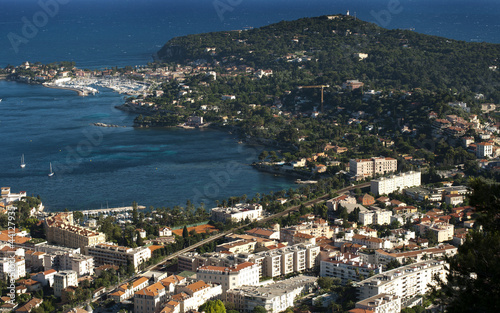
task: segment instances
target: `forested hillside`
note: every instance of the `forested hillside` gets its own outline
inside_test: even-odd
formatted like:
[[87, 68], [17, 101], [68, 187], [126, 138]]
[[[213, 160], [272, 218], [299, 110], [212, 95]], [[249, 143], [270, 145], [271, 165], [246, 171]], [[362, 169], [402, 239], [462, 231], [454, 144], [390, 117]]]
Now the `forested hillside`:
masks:
[[[500, 100], [498, 89], [499, 73], [491, 67], [499, 65], [500, 45], [485, 43], [471, 43], [422, 34], [406, 30], [388, 30], [349, 16], [339, 15], [330, 20], [327, 16], [300, 19], [295, 21], [284, 21], [261, 28], [242, 31], [226, 31], [180, 37], [171, 40], [157, 53], [160, 59], [168, 62], [172, 61], [184, 63], [198, 59], [226, 61], [235, 64], [243, 64], [253, 67], [296, 71], [298, 64], [312, 73], [315, 78], [314, 83], [339, 84], [347, 79], [359, 79], [373, 88], [391, 88], [406, 89], [419, 88], [431, 90], [456, 89], [457, 92], [480, 92]], [[369, 56], [361, 61], [354, 53], [365, 53]]]

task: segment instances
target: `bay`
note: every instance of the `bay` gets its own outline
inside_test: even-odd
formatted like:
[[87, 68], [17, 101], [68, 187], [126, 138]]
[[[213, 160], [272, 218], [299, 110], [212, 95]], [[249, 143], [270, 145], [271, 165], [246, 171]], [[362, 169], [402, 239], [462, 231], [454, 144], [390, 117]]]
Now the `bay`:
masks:
[[[105, 89], [95, 96], [80, 97], [74, 92], [10, 82], [0, 81], [0, 93], [4, 99], [0, 104], [0, 132], [3, 136], [0, 169], [2, 186], [11, 186], [14, 193], [24, 189], [31, 195], [40, 195], [48, 210], [77, 209], [90, 209], [130, 205], [134, 200], [143, 205], [159, 207], [163, 206], [184, 205], [188, 199], [198, 205], [202, 202], [208, 207], [214, 205], [214, 200], [246, 194], [250, 196], [275, 190], [287, 189], [294, 184], [290, 178], [278, 177], [254, 170], [249, 164], [255, 161], [262, 148], [238, 144], [235, 137], [225, 132], [208, 129], [201, 130], [167, 129], [135, 129], [131, 127], [105, 128], [91, 125], [95, 122], [125, 126], [131, 126], [134, 116], [113, 108], [124, 101], [122, 96]], [[26, 169], [19, 168], [21, 154], [25, 155]], [[54, 167], [55, 177], [48, 177], [50, 161]]]

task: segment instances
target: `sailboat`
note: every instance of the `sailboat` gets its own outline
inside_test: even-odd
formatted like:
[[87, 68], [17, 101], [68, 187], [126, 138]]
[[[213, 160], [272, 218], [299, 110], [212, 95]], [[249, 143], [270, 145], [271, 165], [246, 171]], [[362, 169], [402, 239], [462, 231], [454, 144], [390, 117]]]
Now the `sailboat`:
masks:
[[50, 174], [49, 172], [48, 176], [51, 177], [54, 175], [54, 171], [53, 173], [51, 162], [50, 165]]
[[24, 161], [24, 154], [22, 154], [21, 162], [20, 166], [21, 168], [25, 168], [26, 165]]

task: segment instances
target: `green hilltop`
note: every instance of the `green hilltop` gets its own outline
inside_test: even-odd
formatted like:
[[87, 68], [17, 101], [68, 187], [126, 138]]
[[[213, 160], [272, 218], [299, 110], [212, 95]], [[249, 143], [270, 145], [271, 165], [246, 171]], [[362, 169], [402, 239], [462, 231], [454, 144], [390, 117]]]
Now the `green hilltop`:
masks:
[[[447, 89], [453, 89], [457, 92], [478, 92], [500, 100], [498, 89], [499, 72], [491, 70], [490, 67], [499, 65], [500, 45], [487, 43], [471, 43], [417, 33], [413, 31], [396, 29], [390, 30], [355, 18], [351, 16], [334, 15], [300, 19], [293, 21], [284, 21], [259, 28], [240, 31], [224, 31], [178, 37], [167, 42], [158, 53], [158, 57], [161, 61], [185, 64], [196, 60], [219, 61], [223, 64], [246, 65], [251, 67], [279, 71], [294, 71], [298, 68], [308, 70], [314, 78], [310, 83], [340, 84], [347, 79], [359, 79], [373, 88], [388, 88], [407, 89], [420, 88], [432, 91]], [[367, 59], [360, 60], [356, 53], [363, 53], [368, 55]]]

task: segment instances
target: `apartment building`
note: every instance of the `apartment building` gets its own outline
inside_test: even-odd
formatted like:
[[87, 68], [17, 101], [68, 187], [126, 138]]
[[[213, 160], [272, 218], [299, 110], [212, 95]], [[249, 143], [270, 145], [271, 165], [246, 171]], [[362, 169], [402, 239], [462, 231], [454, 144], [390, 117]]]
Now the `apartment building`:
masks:
[[377, 195], [388, 194], [397, 191], [401, 191], [407, 188], [421, 185], [421, 173], [419, 172], [410, 171], [408, 172], [372, 180], [370, 183], [370, 189], [373, 194]]
[[41, 283], [43, 287], [44, 286], [47, 286], [52, 287], [54, 282], [54, 276], [57, 272], [57, 271], [53, 269], [50, 269], [45, 271], [34, 274], [36, 275], [31, 276], [32, 279]]
[[225, 253], [207, 253], [200, 255], [194, 252], [185, 253], [178, 257], [178, 262], [179, 270], [197, 271], [200, 266], [212, 266], [233, 267], [239, 264], [246, 262], [256, 263], [259, 267], [259, 277], [267, 276], [274, 277], [282, 275], [283, 273], [298, 272], [312, 268], [318, 264], [317, 261], [320, 251], [320, 247], [312, 244], [298, 244], [290, 246], [286, 246], [281, 244], [269, 250], [256, 253], [227, 254]]
[[326, 201], [326, 204], [329, 210], [333, 211], [337, 210], [339, 205], [344, 206], [342, 205], [349, 204], [356, 204], [356, 198], [352, 196], [345, 194], [346, 195], [342, 195], [335, 198], [330, 199]]
[[151, 285], [140, 290], [135, 292], [134, 297], [134, 312], [141, 313], [153, 313], [158, 311], [161, 309], [161, 305], [165, 302], [167, 294], [165, 288], [161, 282], [156, 283]]
[[78, 275], [75, 271], [67, 270], [65, 271], [61, 271], [55, 274], [54, 277], [54, 283], [53, 287], [54, 291], [54, 295], [58, 297], [61, 297], [63, 289], [68, 288], [66, 287], [73, 286], [78, 287], [78, 283], [77, 279]]
[[397, 296], [403, 301], [416, 295], [423, 294], [430, 290], [429, 286], [436, 283], [434, 278], [437, 274], [441, 280], [446, 281], [446, 271], [447, 262], [433, 259], [404, 266], [378, 274], [354, 284], [358, 287], [358, 299], [362, 300], [382, 294], [389, 294]]
[[298, 233], [309, 235], [316, 238], [321, 237], [332, 238], [334, 233], [334, 229], [330, 226], [326, 220], [320, 218], [311, 221], [307, 221], [300, 224], [284, 228], [281, 229], [281, 240], [290, 244], [295, 244], [294, 237]]
[[14, 259], [8, 258], [4, 258], [0, 259], [0, 274], [3, 274], [3, 276], [7, 276], [11, 279], [15, 279], [16, 280], [25, 276], [26, 274], [26, 263], [24, 257], [19, 256], [15, 256]]
[[187, 296], [185, 300], [181, 302], [181, 312], [187, 312], [191, 310], [196, 310], [203, 304], [208, 301], [212, 299], [219, 298], [222, 294], [222, 286], [217, 284], [208, 284], [201, 280], [185, 286], [178, 285], [175, 292], [180, 293], [185, 293]]
[[456, 254], [458, 250], [458, 248], [452, 245], [447, 244], [443, 244], [435, 247], [413, 251], [397, 252], [399, 253], [388, 252], [381, 249], [375, 250], [375, 253], [371, 255], [372, 258], [367, 257], [364, 262], [371, 262], [378, 265], [385, 265], [394, 260], [398, 261], [402, 264], [408, 261], [417, 262], [424, 261], [425, 258], [432, 259], [438, 259], [443, 258], [446, 256], [452, 256]]
[[167, 292], [170, 293], [174, 293], [175, 289], [176, 286], [182, 284], [186, 283], [187, 279], [184, 277], [176, 275], [171, 275], [165, 278], [160, 281], [166, 289]]
[[84, 248], [88, 246], [94, 246], [100, 243], [104, 243], [106, 239], [104, 233], [100, 233], [83, 227], [77, 226], [73, 224], [73, 216], [72, 212], [65, 212], [46, 218], [44, 222], [44, 226], [46, 231], [47, 241], [73, 248], [80, 248], [80, 250], [84, 252]]
[[476, 143], [476, 155], [478, 158], [482, 158], [491, 157], [493, 153], [493, 145], [490, 143], [486, 142]]
[[253, 312], [254, 308], [258, 306], [264, 307], [267, 312], [283, 312], [289, 307], [293, 307], [297, 296], [308, 293], [316, 288], [317, 277], [299, 275], [295, 277], [263, 286], [244, 286], [233, 289], [227, 291], [227, 301], [234, 303], [238, 312]]
[[390, 241], [379, 238], [366, 236], [357, 234], [354, 234], [352, 238], [352, 242], [360, 245], [365, 246], [369, 249], [381, 249], [385, 248], [388, 249], [392, 248], [392, 245]]
[[118, 303], [131, 298], [134, 296], [134, 293], [148, 286], [149, 284], [149, 279], [145, 277], [139, 277], [132, 282], [119, 286], [116, 291], [110, 294], [109, 293], [109, 297]]
[[380, 157], [373, 157], [369, 159], [351, 159], [349, 163], [349, 168], [350, 174], [354, 177], [362, 179], [363, 178], [372, 177], [370, 176], [381, 174], [381, 175], [397, 171], [397, 160], [392, 158]]
[[396, 313], [401, 311], [401, 298], [395, 295], [383, 293], [360, 301], [356, 303], [355, 308], [368, 311], [371, 311], [375, 313]]
[[238, 222], [246, 220], [248, 217], [248, 220], [253, 221], [257, 220], [261, 218], [263, 214], [263, 209], [262, 205], [258, 204], [249, 204], [241, 203], [231, 207], [216, 207], [211, 210], [211, 216], [212, 220], [217, 221], [223, 222], [230, 221]]
[[424, 235], [428, 231], [432, 231], [436, 236], [438, 242], [448, 241], [453, 239], [454, 231], [454, 225], [452, 224], [442, 222], [436, 223], [430, 221], [426, 221], [416, 225], [418, 231], [420, 235]]
[[106, 243], [102, 243], [95, 246], [86, 248], [87, 254], [93, 257], [96, 265], [98, 266], [107, 264], [121, 266], [127, 266], [129, 260], [136, 270], [138, 266], [146, 261], [151, 258], [151, 250], [147, 247], [142, 247], [132, 248], [120, 246], [114, 244]]
[[[92, 256], [88, 256], [80, 254], [64, 253], [59, 251], [54, 253], [48, 254], [44, 253], [43, 258], [43, 266], [44, 270], [54, 269], [57, 270], [71, 270], [76, 271], [79, 277], [87, 275], [92, 275], [94, 272], [94, 259]], [[35, 252], [38, 253], [43, 253], [41, 252]]]
[[256, 241], [241, 240], [237, 240], [229, 243], [225, 243], [217, 246], [215, 251], [218, 252], [223, 252], [221, 251], [232, 253], [251, 253], [255, 250], [257, 243]]
[[257, 285], [259, 282], [259, 265], [251, 262], [246, 262], [233, 267], [205, 266], [198, 268], [196, 277], [202, 281], [220, 284], [224, 292], [233, 288], [246, 285]]
[[364, 263], [359, 256], [348, 253], [343, 253], [327, 260], [322, 260], [320, 263], [320, 277], [336, 277], [341, 279], [341, 282], [344, 286], [349, 281], [357, 282], [372, 275], [382, 273], [382, 267], [367, 263]]

